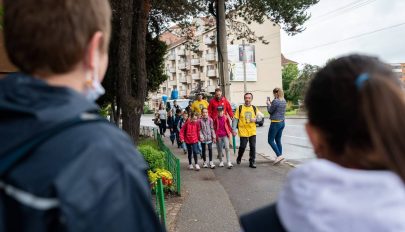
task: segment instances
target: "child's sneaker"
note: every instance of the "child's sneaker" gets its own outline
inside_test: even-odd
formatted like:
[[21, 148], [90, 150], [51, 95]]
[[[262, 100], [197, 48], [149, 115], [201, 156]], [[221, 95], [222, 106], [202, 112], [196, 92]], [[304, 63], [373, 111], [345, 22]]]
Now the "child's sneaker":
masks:
[[195, 170], [198, 171], [200, 170], [200, 167], [197, 163], [195, 166]]
[[230, 169], [233, 167], [233, 166], [231, 162], [228, 162], [227, 166], [229, 170]]
[[207, 162], [204, 162], [203, 164], [203, 168], [208, 168], [208, 166]]
[[194, 168], [192, 164], [189, 165], [189, 170], [193, 170]]
[[210, 168], [213, 169], [215, 168], [215, 165], [213, 161], [210, 161]]
[[219, 166], [222, 167], [224, 167], [224, 165], [223, 161], [220, 161], [220, 162]]

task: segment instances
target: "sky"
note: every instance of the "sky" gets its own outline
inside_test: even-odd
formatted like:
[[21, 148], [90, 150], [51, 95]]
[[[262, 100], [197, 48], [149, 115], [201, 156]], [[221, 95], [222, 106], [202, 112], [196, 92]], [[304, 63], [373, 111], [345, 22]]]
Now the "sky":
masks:
[[317, 4], [308, 10], [312, 18], [305, 23], [306, 30], [303, 32], [294, 36], [288, 36], [283, 30], [281, 34], [281, 41], [282, 53], [288, 58], [302, 64], [324, 65], [327, 60], [352, 53], [358, 53], [377, 56], [384, 61], [388, 63], [405, 63], [405, 0], [322, 0]]

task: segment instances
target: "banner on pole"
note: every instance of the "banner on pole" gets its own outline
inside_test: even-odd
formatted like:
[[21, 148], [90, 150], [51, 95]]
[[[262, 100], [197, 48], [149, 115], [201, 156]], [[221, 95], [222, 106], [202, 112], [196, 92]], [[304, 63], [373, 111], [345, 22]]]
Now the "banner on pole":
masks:
[[[236, 81], [240, 82], [244, 81], [243, 62], [243, 44], [237, 45], [228, 45], [228, 55], [229, 69], [228, 67], [230, 79], [232, 81]], [[246, 77], [247, 81], [257, 81], [257, 70], [255, 56], [255, 45], [245, 44], [246, 62]]]

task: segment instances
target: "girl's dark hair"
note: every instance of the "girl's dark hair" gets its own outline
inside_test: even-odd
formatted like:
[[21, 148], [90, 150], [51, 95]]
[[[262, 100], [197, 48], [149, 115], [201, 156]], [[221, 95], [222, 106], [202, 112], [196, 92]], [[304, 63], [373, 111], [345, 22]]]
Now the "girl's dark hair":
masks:
[[[404, 94], [399, 81], [393, 74], [390, 67], [374, 57], [359, 55], [350, 55], [330, 62], [316, 74], [310, 85], [305, 98], [305, 103], [308, 113], [309, 123], [320, 130], [326, 141], [330, 155], [341, 162], [362, 169], [389, 169], [396, 172], [405, 180], [405, 131], [405, 101]], [[359, 82], [359, 76], [368, 77]]]

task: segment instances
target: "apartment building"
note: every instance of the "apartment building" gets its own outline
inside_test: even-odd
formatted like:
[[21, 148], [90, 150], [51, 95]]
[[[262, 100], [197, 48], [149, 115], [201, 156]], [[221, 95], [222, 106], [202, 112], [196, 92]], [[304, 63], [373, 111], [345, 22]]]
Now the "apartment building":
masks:
[[[158, 92], [150, 94], [150, 99], [155, 100], [155, 107], [162, 95], [166, 95], [170, 96], [172, 90], [177, 88], [180, 97], [190, 97], [197, 91], [203, 91], [207, 93], [213, 93], [219, 84], [218, 59], [215, 20], [208, 18], [200, 18], [195, 21], [197, 26], [195, 30], [195, 37], [191, 46], [190, 43], [176, 34], [176, 28], [171, 32], [166, 32], [160, 38], [169, 45], [169, 50], [165, 62], [166, 72], [169, 77], [167, 81], [162, 84]], [[254, 104], [260, 106], [264, 106], [267, 96], [272, 96], [272, 90], [276, 87], [282, 87], [281, 72], [281, 60], [280, 27], [274, 24], [270, 21], [267, 21], [262, 24], [252, 24], [248, 26], [254, 31], [257, 36], [262, 36], [269, 43], [265, 44], [260, 41], [250, 44], [246, 43], [245, 48], [245, 52], [247, 59], [246, 69], [247, 77], [247, 89], [254, 94]], [[243, 65], [241, 53], [243, 47], [242, 40], [234, 40], [232, 45], [228, 40], [228, 49], [229, 67], [231, 83], [231, 102], [236, 103], [242, 103], [244, 90], [243, 77]]]

